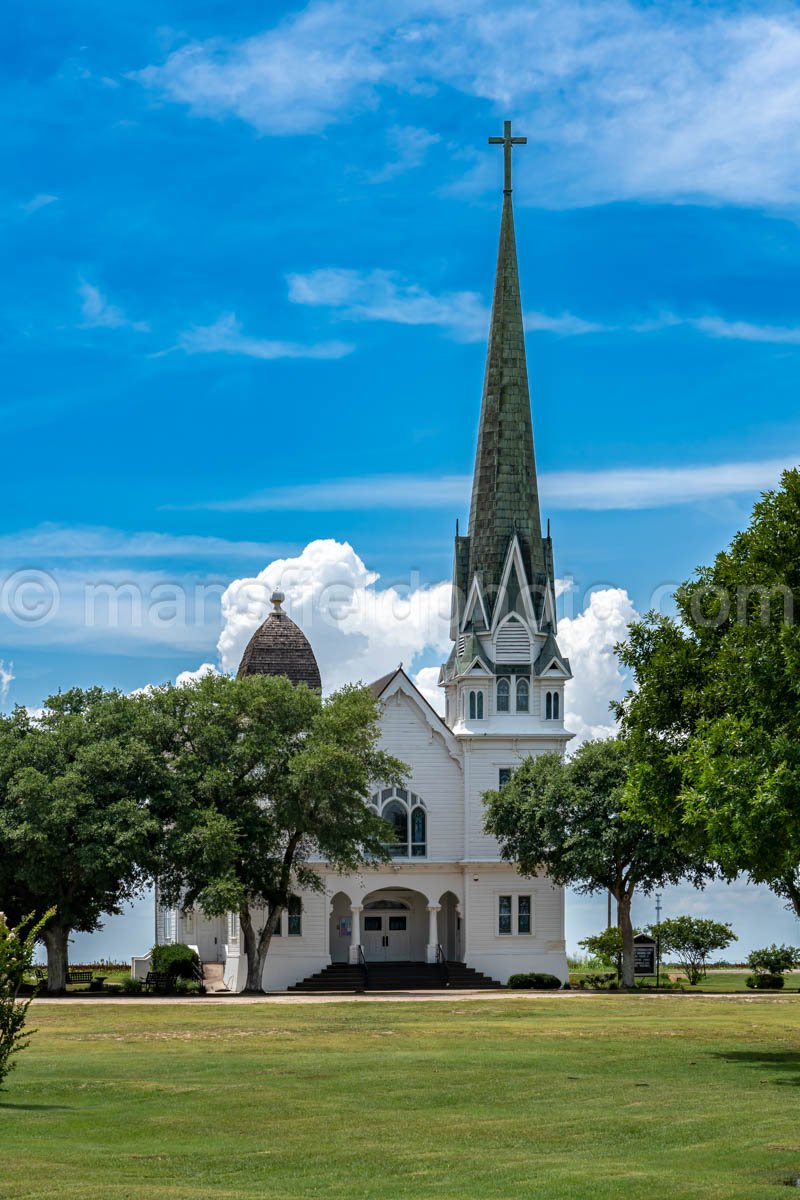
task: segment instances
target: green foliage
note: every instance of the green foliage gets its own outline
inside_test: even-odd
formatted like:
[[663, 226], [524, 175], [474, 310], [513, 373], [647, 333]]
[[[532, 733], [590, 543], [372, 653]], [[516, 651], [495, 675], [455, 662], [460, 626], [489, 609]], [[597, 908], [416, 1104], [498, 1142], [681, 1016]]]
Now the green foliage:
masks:
[[26, 974], [32, 965], [36, 942], [43, 926], [54, 914], [50, 910], [37, 923], [32, 914], [13, 927], [8, 926], [4, 914], [0, 912], [0, 1087], [16, 1064], [15, 1056], [29, 1045], [30, 1033], [25, 1027], [30, 1000], [19, 1000]]
[[800, 950], [791, 946], [773, 944], [767, 947], [755, 950], [748, 955], [747, 964], [756, 973], [763, 973], [773, 976], [781, 976], [786, 972], [800, 965]]
[[756, 882], [765, 882], [800, 913], [800, 654], [800, 470], [785, 471], [780, 489], [766, 493], [754, 507], [751, 522], [714, 561], [677, 590], [677, 619], [651, 614], [630, 628], [628, 641], [618, 649], [622, 663], [635, 673], [636, 686], [616, 708], [634, 763], [625, 797], [630, 811], [695, 852], [715, 858], [728, 879], [745, 870]]
[[785, 980], [783, 974], [776, 974], [760, 972], [746, 977], [746, 987], [753, 989], [780, 989], [784, 987]]
[[[292, 895], [305, 889], [321, 890], [322, 879], [312, 860], [319, 859], [346, 873], [368, 862], [386, 860], [385, 843], [392, 839], [386, 824], [366, 805], [373, 782], [401, 783], [407, 767], [379, 749], [378, 705], [368, 688], [349, 687], [323, 699], [318, 692], [280, 677], [254, 675], [238, 678], [208, 675], [189, 686], [159, 688], [150, 696], [162, 742], [170, 764], [170, 789], [154, 806], [167, 831], [158, 875], [161, 895], [167, 903], [198, 904], [210, 916], [238, 910], [248, 961], [248, 988], [258, 989], [274, 926]], [[271, 915], [260, 930], [253, 928], [250, 907], [264, 908]]]
[[651, 935], [659, 940], [662, 955], [673, 954], [684, 970], [691, 985], [696, 985], [705, 974], [709, 956], [716, 950], [725, 948], [737, 939], [730, 925], [705, 918], [682, 916], [663, 921], [649, 928]]
[[123, 978], [119, 986], [121, 990], [124, 994], [139, 994], [143, 992], [144, 985], [144, 981], [140, 979], [136, 979], [130, 976]]
[[[88, 932], [98, 928], [101, 914], [118, 912], [142, 888], [160, 829], [150, 806], [169, 773], [149, 728], [150, 711], [146, 697], [133, 698], [95, 688], [86, 691], [77, 688], [47, 699], [42, 715], [34, 719], [21, 707], [0, 722], [0, 904], [14, 921], [27, 911], [55, 907], [57, 914], [43, 931], [51, 972], [51, 984], [59, 991], [65, 983], [67, 933], [73, 929]], [[56, 950], [58, 959], [56, 978], [52, 974]]]
[[622, 810], [622, 796], [628, 779], [629, 763], [627, 747], [621, 741], [611, 739], [583, 744], [571, 760], [565, 761], [555, 752], [525, 759], [501, 791], [485, 793], [486, 830], [499, 839], [503, 857], [518, 864], [522, 874], [533, 875], [543, 866], [553, 881], [587, 894], [607, 889], [617, 900], [623, 947], [623, 974], [629, 987], [633, 985], [633, 930], [630, 920], [631, 901], [637, 889], [647, 892], [687, 877], [700, 884], [707, 873], [705, 861], [689, 854], [645, 822], [630, 818]]
[[151, 971], [161, 974], [168, 975], [173, 981], [179, 979], [190, 980], [195, 978], [197, 969], [199, 965], [199, 958], [196, 952], [186, 945], [178, 943], [169, 945], [158, 945], [153, 947], [150, 952]]
[[507, 981], [507, 987], [511, 989], [548, 990], [560, 989], [562, 985], [560, 980], [553, 974], [538, 972], [512, 974]]

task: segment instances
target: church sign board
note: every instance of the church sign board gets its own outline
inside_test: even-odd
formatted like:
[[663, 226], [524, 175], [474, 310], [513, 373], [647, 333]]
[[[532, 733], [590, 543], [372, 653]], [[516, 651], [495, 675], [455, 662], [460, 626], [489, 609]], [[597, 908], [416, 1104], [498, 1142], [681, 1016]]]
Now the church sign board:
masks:
[[656, 943], [654, 939], [644, 934], [638, 934], [634, 939], [634, 970], [635, 976], [656, 976]]

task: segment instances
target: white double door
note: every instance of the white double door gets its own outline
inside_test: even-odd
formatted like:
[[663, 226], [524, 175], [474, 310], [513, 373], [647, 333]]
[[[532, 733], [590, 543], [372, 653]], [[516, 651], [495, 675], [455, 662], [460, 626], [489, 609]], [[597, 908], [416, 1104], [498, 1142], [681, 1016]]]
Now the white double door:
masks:
[[368, 913], [363, 918], [363, 941], [364, 953], [367, 961], [410, 961], [410, 947], [409, 912], [390, 913], [385, 911], [380, 913]]

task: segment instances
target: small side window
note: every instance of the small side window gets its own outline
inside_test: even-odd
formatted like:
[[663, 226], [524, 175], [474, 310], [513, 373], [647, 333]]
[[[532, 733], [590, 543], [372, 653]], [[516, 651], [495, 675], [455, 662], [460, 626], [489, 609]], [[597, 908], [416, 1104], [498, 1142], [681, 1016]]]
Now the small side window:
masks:
[[288, 936], [302, 936], [302, 902], [300, 897], [294, 896], [289, 898], [288, 911]]
[[510, 708], [510, 684], [508, 679], [500, 678], [497, 684], [497, 712], [508, 712]]

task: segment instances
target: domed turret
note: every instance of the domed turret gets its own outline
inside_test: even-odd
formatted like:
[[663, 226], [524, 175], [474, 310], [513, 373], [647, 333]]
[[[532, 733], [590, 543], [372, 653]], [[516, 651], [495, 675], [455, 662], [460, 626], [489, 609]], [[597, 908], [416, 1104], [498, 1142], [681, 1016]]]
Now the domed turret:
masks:
[[304, 683], [311, 688], [321, 689], [321, 679], [318, 664], [310, 644], [302, 631], [282, 610], [283, 594], [276, 591], [270, 599], [275, 609], [252, 636], [245, 650], [237, 673], [239, 677], [254, 674], [285, 676], [294, 684]]

